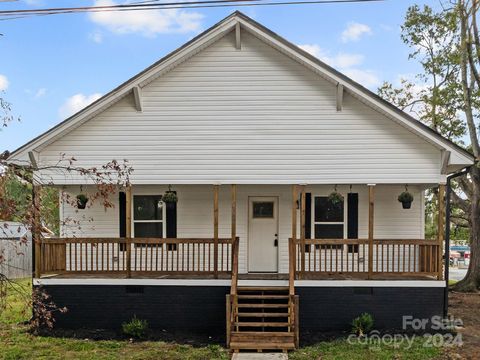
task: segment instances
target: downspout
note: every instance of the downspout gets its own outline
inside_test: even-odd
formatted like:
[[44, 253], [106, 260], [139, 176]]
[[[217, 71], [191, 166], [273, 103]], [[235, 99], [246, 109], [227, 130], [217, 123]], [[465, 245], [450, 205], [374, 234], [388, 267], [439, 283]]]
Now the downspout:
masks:
[[444, 308], [443, 313], [444, 317], [448, 317], [448, 303], [449, 269], [449, 264], [450, 242], [450, 228], [451, 208], [451, 204], [450, 204], [452, 188], [451, 187], [451, 180], [464, 175], [468, 174], [470, 166], [458, 172], [450, 175], [447, 177], [446, 196], [446, 216], [445, 227], [446, 225], [445, 234], [445, 244], [444, 267], [444, 277], [445, 281], [444, 300]]

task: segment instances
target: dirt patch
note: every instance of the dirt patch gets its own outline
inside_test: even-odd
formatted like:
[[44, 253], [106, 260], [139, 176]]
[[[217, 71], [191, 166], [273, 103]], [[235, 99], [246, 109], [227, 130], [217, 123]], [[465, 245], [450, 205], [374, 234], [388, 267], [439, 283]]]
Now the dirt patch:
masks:
[[461, 347], [457, 348], [448, 349], [445, 354], [448, 359], [480, 359], [480, 293], [460, 293], [451, 291], [449, 294], [449, 314], [463, 321], [463, 327], [458, 329], [457, 332], [462, 334], [463, 345]]

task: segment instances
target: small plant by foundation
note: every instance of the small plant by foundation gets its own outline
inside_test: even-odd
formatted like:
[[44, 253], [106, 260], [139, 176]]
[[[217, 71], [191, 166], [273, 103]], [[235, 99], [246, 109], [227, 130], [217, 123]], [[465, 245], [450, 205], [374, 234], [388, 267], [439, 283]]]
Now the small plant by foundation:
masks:
[[122, 331], [124, 335], [137, 339], [144, 339], [147, 335], [149, 329], [148, 326], [148, 322], [145, 320], [138, 319], [135, 315], [130, 321], [122, 323]]
[[370, 332], [373, 328], [374, 324], [374, 320], [372, 315], [368, 313], [362, 313], [359, 317], [355, 318], [352, 322], [352, 333], [355, 333], [356, 335], [361, 337]]

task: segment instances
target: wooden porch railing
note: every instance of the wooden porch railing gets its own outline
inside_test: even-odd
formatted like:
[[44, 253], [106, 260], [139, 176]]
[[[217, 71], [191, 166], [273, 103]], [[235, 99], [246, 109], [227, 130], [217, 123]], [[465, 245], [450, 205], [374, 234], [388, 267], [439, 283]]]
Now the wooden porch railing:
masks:
[[[339, 278], [343, 276], [366, 279], [393, 276], [401, 277], [422, 276], [438, 278], [441, 274], [440, 262], [438, 258], [440, 253], [438, 240], [424, 240], [410, 239], [406, 240], [388, 239], [374, 239], [372, 247], [368, 239], [312, 239], [296, 240], [290, 239], [290, 260], [295, 270], [295, 278], [300, 279], [331, 278]], [[368, 254], [371, 247], [372, 254]]]
[[233, 327], [233, 325], [236, 319], [235, 309], [238, 302], [237, 287], [238, 289], [238, 260], [239, 244], [239, 240], [237, 237], [236, 240], [233, 244], [233, 257], [232, 261], [231, 282], [231, 288], [230, 293], [226, 295], [226, 343], [228, 347], [230, 344], [230, 337]]
[[[41, 247], [41, 273], [74, 274], [84, 273], [89, 274], [102, 274], [129, 273], [137, 275], [147, 274], [170, 275], [231, 275], [233, 267], [238, 266], [238, 260], [234, 263], [234, 256], [238, 257], [238, 237], [233, 242], [231, 238], [131, 238], [54, 238], [43, 240]], [[236, 248], [233, 243], [237, 243]]]

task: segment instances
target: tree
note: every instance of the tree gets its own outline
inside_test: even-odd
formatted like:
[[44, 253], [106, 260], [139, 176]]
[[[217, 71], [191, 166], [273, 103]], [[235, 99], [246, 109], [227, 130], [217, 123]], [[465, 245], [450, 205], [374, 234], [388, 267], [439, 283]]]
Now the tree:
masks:
[[[0, 215], [5, 219], [19, 222], [34, 234], [34, 243], [41, 243], [42, 237], [40, 225], [47, 224], [58, 229], [58, 208], [59, 192], [48, 183], [34, 197], [33, 193], [38, 187], [33, 172], [41, 172], [50, 171], [79, 174], [88, 182], [95, 185], [95, 190], [89, 194], [89, 206], [99, 201], [106, 209], [114, 206], [109, 198], [120, 188], [129, 186], [129, 176], [133, 170], [125, 159], [121, 162], [113, 160], [99, 167], [88, 168], [77, 166], [75, 158], [66, 158], [63, 154], [56, 164], [48, 164], [44, 165], [27, 163], [20, 165], [13, 159], [0, 158], [0, 166], [3, 170], [0, 174]], [[33, 309], [32, 328], [36, 331], [44, 327], [51, 328], [54, 323], [54, 312], [65, 312], [66, 308], [58, 308], [42, 289], [34, 288], [31, 298], [26, 299], [27, 305]], [[18, 291], [18, 286], [0, 272], [0, 313], [7, 297], [7, 287]], [[77, 198], [62, 192], [61, 201], [73, 207], [79, 208]], [[74, 226], [79, 227], [82, 225], [77, 221]], [[28, 238], [24, 238], [19, 245], [26, 242]], [[5, 260], [0, 255], [0, 263]], [[34, 200], [38, 197], [39, 201]]]
[[[3, 177], [5, 182], [3, 185], [4, 201], [12, 206], [8, 209], [4, 209], [3, 214], [0, 215], [0, 220], [20, 222], [25, 218], [25, 214], [32, 200], [31, 196], [32, 192], [32, 188], [31, 183], [22, 180], [12, 172], [7, 171]], [[56, 188], [48, 187], [41, 188], [41, 204], [40, 215], [43, 221], [45, 227], [52, 231], [55, 235], [59, 235], [59, 192]]]
[[469, 177], [460, 180], [459, 184], [468, 198], [466, 199], [454, 194], [455, 203], [464, 208], [470, 226], [470, 235], [471, 257], [469, 268], [466, 277], [455, 286], [456, 290], [467, 291], [472, 291], [480, 287], [480, 170], [478, 162], [480, 154], [480, 145], [476, 122], [479, 118], [480, 64], [480, 38], [477, 24], [478, 0], [467, 1], [459, 0], [453, 9], [460, 25], [460, 32], [457, 58], [460, 65], [461, 94], [463, 102], [460, 107], [465, 115], [472, 151], [476, 160], [475, 165], [470, 168]]
[[[73, 157], [67, 158], [63, 153], [56, 164], [33, 164], [10, 158], [9, 151], [4, 151], [0, 156], [0, 220], [11, 220], [20, 223], [33, 234], [35, 243], [41, 242], [41, 225], [47, 225], [57, 236], [59, 231], [59, 194], [62, 194], [61, 201], [78, 208], [78, 200], [54, 188], [52, 183], [47, 181], [35, 196], [40, 200], [35, 202], [33, 192], [35, 191], [38, 177], [34, 177], [34, 172], [59, 172], [67, 174], [75, 173], [81, 176], [88, 183], [95, 185], [95, 191], [89, 195], [90, 206], [99, 201], [106, 209], [114, 206], [108, 198], [120, 188], [129, 186], [129, 176], [133, 170], [126, 160], [121, 161], [113, 160], [101, 166], [87, 168], [75, 165], [77, 160]], [[51, 300], [49, 295], [39, 288], [34, 288], [31, 297], [25, 299], [28, 308], [32, 308], [33, 314], [31, 325], [35, 331], [44, 326], [50, 328], [54, 326], [54, 312], [65, 312], [66, 308], [58, 308]], [[22, 296], [24, 291], [4, 274], [0, 273], [0, 313], [6, 305], [7, 289], [15, 291]], [[10, 104], [0, 98], [0, 108], [3, 112], [0, 117], [4, 127], [14, 118], [10, 115]], [[28, 241], [26, 236], [16, 246], [20, 246]], [[0, 264], [6, 260], [0, 252]], [[77, 220], [75, 227], [81, 227]], [[18, 256], [23, 256], [22, 252], [18, 251]], [[5, 229], [0, 226], [0, 232]]]
[[450, 13], [436, 13], [428, 6], [421, 8], [417, 4], [408, 9], [404, 23], [401, 28], [401, 38], [412, 50], [408, 58], [418, 60], [422, 67], [423, 72], [416, 75], [417, 84], [408, 79], [401, 79], [400, 87], [396, 88], [391, 84], [385, 82], [379, 90], [379, 94], [387, 100], [393, 103], [403, 110], [412, 114], [448, 139], [460, 142], [466, 131], [465, 125], [458, 112], [458, 97], [451, 85], [457, 77], [459, 72], [459, 66], [454, 60], [454, 55], [451, 50], [455, 45], [455, 37], [451, 35], [456, 31], [456, 24], [455, 17]]
[[[462, 138], [467, 134], [470, 143], [469, 147], [478, 161], [480, 150], [476, 125], [478, 121], [480, 100], [480, 38], [476, 21], [479, 0], [452, 0], [448, 6], [441, 6], [439, 11], [435, 11], [430, 7], [413, 6], [408, 9], [402, 29], [402, 39], [412, 50], [409, 57], [419, 61], [423, 71], [416, 76], [420, 86], [404, 79], [400, 89], [386, 82], [379, 90], [379, 94], [401, 108], [414, 114], [422, 121], [444, 136], [463, 146]], [[480, 170], [477, 162], [470, 168], [468, 176], [458, 178], [453, 187], [452, 200], [454, 207], [452, 211], [452, 222], [459, 228], [468, 227], [472, 252], [471, 262], [465, 279], [456, 285], [456, 289], [462, 291], [472, 291], [480, 288]]]
[[6, 127], [9, 122], [13, 120], [14, 117], [11, 113], [11, 104], [7, 101], [4, 98], [0, 97], [0, 123], [1, 121], [3, 127]]

